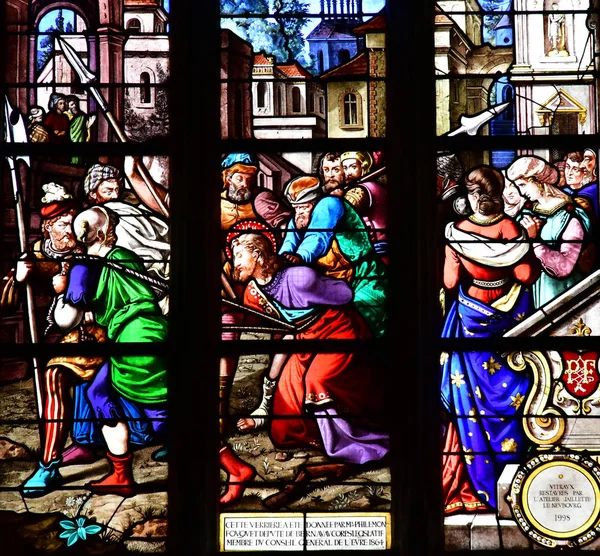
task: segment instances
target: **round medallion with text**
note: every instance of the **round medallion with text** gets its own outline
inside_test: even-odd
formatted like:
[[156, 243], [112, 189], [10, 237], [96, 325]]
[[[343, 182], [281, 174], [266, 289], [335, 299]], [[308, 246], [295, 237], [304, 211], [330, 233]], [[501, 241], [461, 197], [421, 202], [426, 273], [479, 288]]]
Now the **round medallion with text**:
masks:
[[521, 529], [531, 538], [539, 544], [545, 546], [582, 546], [600, 537], [600, 469], [594, 461], [580, 453], [553, 453], [536, 456], [519, 468], [511, 485], [511, 492], [508, 499], [514, 516]]

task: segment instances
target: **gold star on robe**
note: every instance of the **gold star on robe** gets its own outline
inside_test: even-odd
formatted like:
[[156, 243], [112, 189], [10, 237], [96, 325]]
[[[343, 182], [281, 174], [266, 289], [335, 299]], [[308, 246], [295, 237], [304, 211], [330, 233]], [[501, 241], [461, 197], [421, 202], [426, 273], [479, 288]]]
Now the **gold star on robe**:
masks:
[[467, 464], [467, 465], [471, 465], [473, 460], [474, 460], [475, 456], [471, 454], [472, 455], [468, 454], [473, 452], [473, 450], [471, 449], [467, 449], [467, 448], [463, 446], [463, 451], [465, 452], [464, 457]]
[[501, 363], [497, 362], [491, 355], [489, 359], [489, 360], [483, 363], [482, 366], [484, 369], [488, 371], [490, 375], [494, 375], [496, 371], [502, 368], [502, 367]]
[[515, 440], [511, 438], [511, 439], [506, 438], [501, 444], [501, 448], [502, 452], [511, 452], [513, 453], [517, 451], [517, 444]]
[[524, 399], [524, 396], [517, 392], [515, 396], [511, 396], [512, 403], [510, 405], [514, 407], [515, 407], [515, 411], [517, 411], [522, 403]]

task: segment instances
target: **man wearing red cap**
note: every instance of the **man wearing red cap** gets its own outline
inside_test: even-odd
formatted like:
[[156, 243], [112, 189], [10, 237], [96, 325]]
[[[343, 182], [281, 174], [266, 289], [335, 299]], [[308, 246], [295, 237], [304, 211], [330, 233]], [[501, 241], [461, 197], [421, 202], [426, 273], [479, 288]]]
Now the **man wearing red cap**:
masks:
[[[37, 322], [45, 322], [46, 312], [55, 293], [53, 287], [53, 280], [66, 280], [66, 276], [60, 277], [67, 272], [61, 262], [63, 258], [78, 250], [72, 227], [72, 221], [77, 212], [77, 203], [69, 192], [61, 185], [54, 183], [49, 183], [42, 186], [44, 193], [41, 211], [42, 221], [41, 226], [43, 237], [32, 245], [30, 253], [22, 255], [16, 265], [15, 280], [20, 283], [30, 280], [34, 289], [36, 305], [41, 317]], [[38, 336], [43, 336], [43, 329]]]
[[[63, 185], [49, 183], [42, 186], [44, 193], [41, 210], [43, 238], [33, 244], [30, 253], [23, 254], [16, 265], [15, 279], [19, 283], [30, 281], [35, 293], [36, 309], [40, 310], [35, 322], [47, 324], [46, 314], [55, 294], [55, 289], [66, 283], [69, 263], [66, 257], [83, 252], [77, 245], [72, 225], [79, 205]], [[41, 466], [24, 485], [24, 495], [37, 496], [45, 494], [50, 486], [44, 479], [51, 467], [60, 464], [61, 452], [70, 430], [70, 418], [72, 414], [70, 389], [76, 376], [86, 380], [93, 376], [102, 361], [101, 357], [56, 357], [47, 362], [43, 378], [43, 409], [44, 431], [42, 447]], [[105, 338], [104, 330], [90, 321], [60, 338], [60, 343], [76, 343], [83, 340], [103, 342]], [[37, 334], [41, 339], [46, 335], [42, 328]], [[62, 455], [68, 462], [68, 452]]]

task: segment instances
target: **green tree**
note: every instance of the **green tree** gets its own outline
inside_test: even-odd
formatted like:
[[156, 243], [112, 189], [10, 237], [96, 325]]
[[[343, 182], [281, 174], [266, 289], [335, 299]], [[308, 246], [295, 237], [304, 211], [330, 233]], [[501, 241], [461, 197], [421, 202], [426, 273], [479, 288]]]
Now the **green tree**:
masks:
[[[309, 3], [299, 0], [221, 0], [221, 14], [226, 15], [239, 15], [245, 17], [233, 19], [243, 38], [251, 43], [256, 52], [263, 51], [269, 55], [273, 55], [279, 63], [291, 63], [296, 59], [308, 66], [312, 62], [305, 52], [305, 42], [301, 32], [309, 20], [301, 14], [308, 14]], [[279, 17], [287, 14], [298, 14], [293, 17]], [[256, 16], [273, 15], [273, 18], [257, 17], [251, 17]]]

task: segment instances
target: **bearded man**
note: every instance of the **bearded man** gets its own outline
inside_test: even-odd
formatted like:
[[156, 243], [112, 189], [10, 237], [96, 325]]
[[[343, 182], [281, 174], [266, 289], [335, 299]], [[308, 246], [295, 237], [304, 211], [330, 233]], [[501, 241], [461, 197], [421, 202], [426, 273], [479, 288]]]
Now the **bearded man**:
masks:
[[[222, 162], [223, 191], [221, 195], [221, 230], [229, 230], [240, 222], [247, 220], [261, 220], [272, 228], [283, 228], [291, 216], [291, 212], [287, 206], [277, 198], [272, 191], [257, 187], [256, 180], [259, 169], [258, 159], [247, 153], [230, 153]], [[220, 369], [220, 386], [219, 395], [221, 416], [225, 416], [227, 412], [229, 393], [237, 364], [237, 358], [221, 358]], [[222, 314], [222, 323], [226, 325], [241, 325], [245, 318], [240, 312], [224, 307]], [[231, 287], [228, 297], [240, 297], [243, 291], [241, 285], [229, 284], [232, 272], [230, 264], [227, 260], [223, 268], [224, 281]], [[239, 340], [239, 332], [223, 332], [222, 340]], [[224, 432], [224, 420], [221, 419], [221, 432]]]
[[[142, 259], [147, 272], [155, 275], [164, 280], [169, 279], [170, 269], [170, 244], [168, 223], [140, 202], [132, 191], [125, 190], [123, 176], [120, 170], [114, 166], [106, 164], [94, 164], [89, 168], [84, 181], [84, 192], [90, 205], [100, 205], [117, 214], [119, 218], [116, 231], [118, 246], [131, 250]], [[161, 308], [166, 315], [167, 309], [165, 303], [161, 303]]]
[[[145, 272], [141, 260], [131, 251], [117, 246], [115, 233], [117, 216], [103, 207], [93, 207], [77, 215], [73, 223], [73, 230], [80, 243], [84, 244], [90, 258], [72, 265], [68, 279], [55, 286], [58, 297], [54, 312], [55, 321], [65, 331], [75, 330], [85, 321], [84, 312], [92, 310], [98, 324], [107, 330], [106, 335], [112, 343], [143, 342], [153, 343], [166, 341], [168, 323], [160, 310], [153, 289], [138, 277]], [[158, 356], [141, 357], [128, 355], [114, 355], [101, 363], [92, 377], [78, 376], [91, 381], [85, 392], [108, 447], [107, 456], [112, 470], [102, 480], [90, 483], [90, 487], [103, 494], [130, 496], [135, 493], [131, 450], [131, 430], [127, 423], [128, 416], [121, 403], [124, 398], [138, 405], [156, 434], [163, 437], [166, 432], [166, 360]], [[62, 462], [57, 453], [64, 443], [64, 435], [60, 435], [51, 448], [47, 445], [36, 470], [23, 486], [23, 495], [31, 497], [41, 496], [61, 486], [63, 479], [59, 471]], [[117, 270], [103, 263], [104, 258], [123, 270]], [[62, 422], [64, 415], [55, 418]]]
[[291, 180], [285, 187], [284, 194], [294, 210], [294, 218], [289, 222], [284, 240], [279, 251], [291, 264], [316, 264], [329, 276], [346, 280], [353, 290], [353, 303], [369, 327], [374, 337], [380, 337], [385, 333], [387, 326], [387, 313], [386, 300], [388, 284], [386, 266], [375, 251], [364, 223], [351, 205], [342, 198], [330, 195], [322, 197], [323, 191], [317, 176], [301, 176]]
[[346, 183], [346, 178], [341, 160], [341, 153], [337, 152], [329, 152], [322, 155], [319, 165], [319, 175], [322, 181], [323, 193], [327, 195], [343, 196], [344, 192], [344, 188]]
[[29, 252], [22, 254], [16, 265], [14, 276], [17, 283], [31, 282], [35, 298], [36, 320], [41, 326], [38, 335], [39, 339], [44, 336], [46, 325], [46, 316], [55, 294], [53, 287], [53, 281], [62, 280], [68, 269], [68, 265], [65, 261], [66, 257], [72, 254], [81, 252], [77, 245], [72, 229], [73, 218], [77, 214], [78, 204], [64, 186], [54, 183], [49, 183], [42, 186], [44, 193], [42, 200], [41, 214], [42, 218], [41, 229], [43, 237], [32, 245]]
[[[382, 402], [381, 388], [371, 361], [354, 353], [319, 353], [313, 354], [293, 353], [285, 356], [273, 401], [273, 414], [287, 418], [271, 420], [270, 436], [275, 446], [283, 448], [320, 446], [334, 463], [301, 468], [293, 484], [265, 500], [265, 505], [273, 509], [281, 507], [304, 490], [304, 480], [325, 477], [340, 478], [360, 465], [380, 461], [389, 453], [389, 435], [375, 421]], [[234, 228], [228, 236], [229, 256], [233, 258], [235, 279], [246, 284], [243, 301], [246, 306], [292, 324], [309, 319], [309, 324], [293, 335], [296, 340], [364, 339], [372, 337], [366, 324], [352, 305], [353, 292], [347, 281], [325, 276], [316, 269], [305, 265], [285, 267], [283, 259], [277, 255], [274, 235], [258, 222], [244, 222]]]
[[[83, 252], [77, 245], [72, 225], [78, 209], [77, 203], [64, 186], [54, 183], [49, 183], [42, 186], [44, 193], [41, 210], [43, 238], [32, 245], [31, 254], [24, 254], [16, 265], [15, 278], [18, 283], [30, 282], [34, 291], [37, 309], [41, 311], [35, 322], [50, 325], [45, 331], [40, 329], [37, 337], [49, 339], [49, 333], [55, 324], [50, 315], [57, 289], [65, 286], [70, 265], [69, 257]], [[48, 361], [41, 383], [43, 387], [43, 439], [39, 467], [23, 486], [23, 494], [28, 497], [42, 496], [56, 486], [52, 481], [53, 470], [59, 464], [80, 463], [84, 461], [71, 460], [76, 451], [76, 443], [61, 454], [72, 426], [73, 405], [77, 403], [77, 387], [72, 397], [70, 388], [92, 377], [103, 361], [101, 357], [54, 357]], [[104, 342], [106, 337], [104, 329], [97, 326], [88, 314], [82, 325], [59, 338], [60, 343], [77, 343], [83, 341]], [[88, 458], [94, 454], [86, 454]]]
[[373, 165], [373, 157], [367, 152], [349, 151], [341, 154], [340, 159], [344, 172], [347, 186], [344, 193], [344, 199], [350, 203], [371, 231], [370, 236], [376, 252], [387, 262], [388, 253], [387, 230], [387, 188], [373, 179], [359, 184], [355, 183], [361, 178], [369, 173]]

